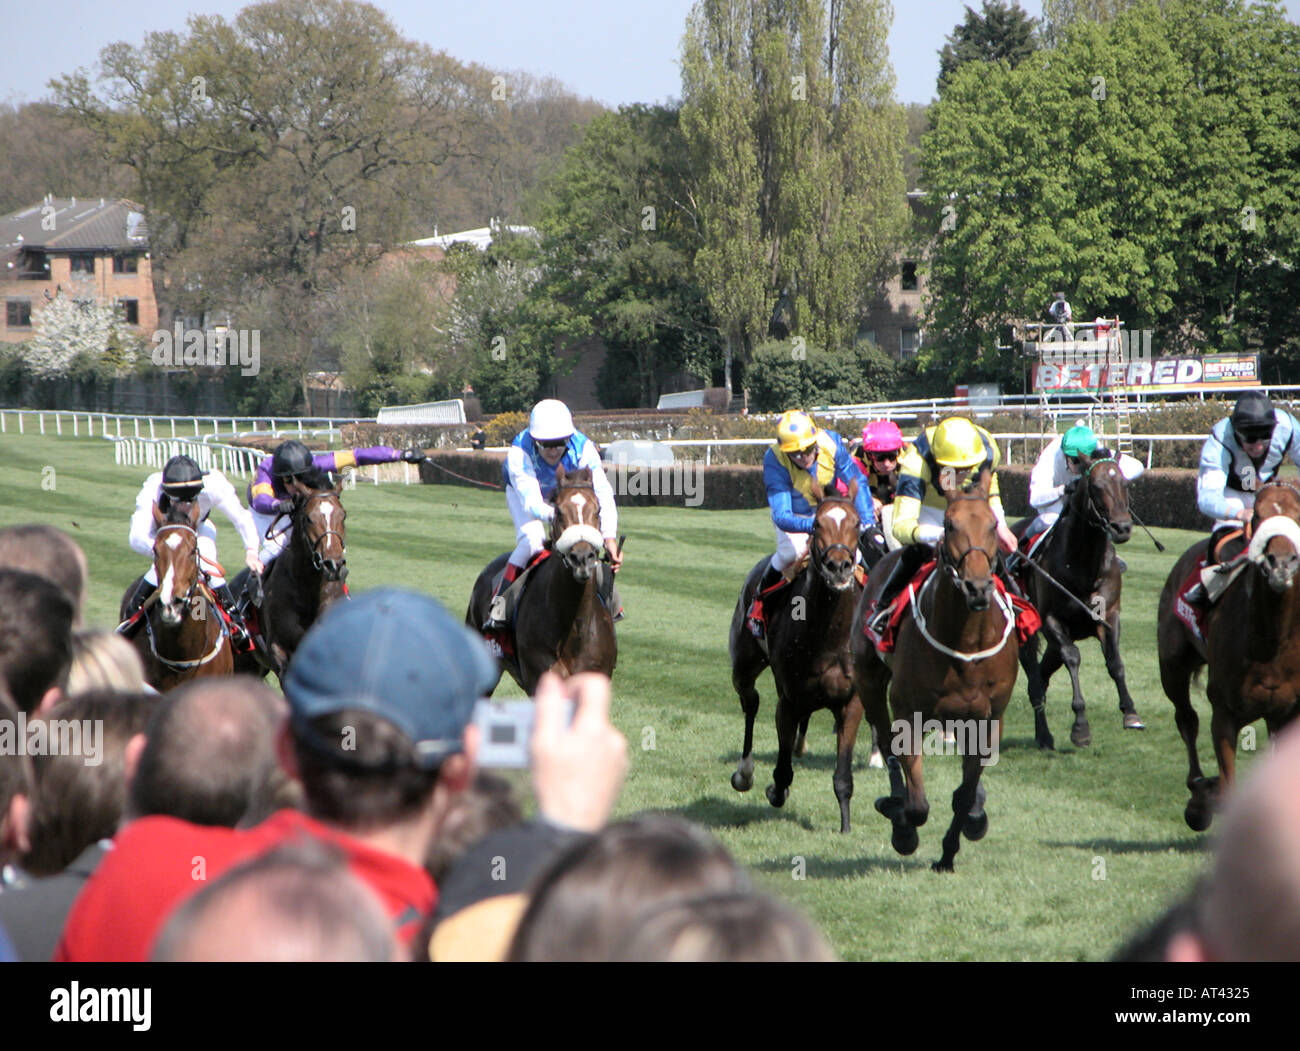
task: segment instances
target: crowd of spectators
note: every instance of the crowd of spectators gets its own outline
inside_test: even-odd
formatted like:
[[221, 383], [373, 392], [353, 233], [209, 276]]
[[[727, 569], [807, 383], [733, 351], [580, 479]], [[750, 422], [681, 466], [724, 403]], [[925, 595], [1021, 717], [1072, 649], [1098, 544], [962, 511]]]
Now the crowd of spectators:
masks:
[[[481, 640], [430, 597], [399, 590], [374, 590], [333, 606], [304, 638], [285, 677], [282, 696], [249, 676], [197, 679], [162, 696], [146, 687], [136, 652], [114, 633], [81, 628], [87, 569], [79, 547], [58, 530], [29, 525], [0, 532], [0, 959], [80, 961], [832, 961], [825, 937], [798, 911], [756, 888], [745, 869], [705, 829], [679, 818], [645, 813], [610, 823], [628, 767], [627, 742], [610, 721], [611, 687], [605, 676], [544, 677], [537, 691], [530, 774], [537, 815], [528, 821], [509, 781], [479, 769], [474, 704], [495, 681], [497, 671]], [[1214, 960], [1295, 959], [1300, 941], [1300, 734], [1291, 733], [1236, 792], [1226, 812], [1214, 864], [1196, 893], [1123, 951], [1125, 959]], [[45, 748], [11, 747], [38, 722], [44, 729]]]

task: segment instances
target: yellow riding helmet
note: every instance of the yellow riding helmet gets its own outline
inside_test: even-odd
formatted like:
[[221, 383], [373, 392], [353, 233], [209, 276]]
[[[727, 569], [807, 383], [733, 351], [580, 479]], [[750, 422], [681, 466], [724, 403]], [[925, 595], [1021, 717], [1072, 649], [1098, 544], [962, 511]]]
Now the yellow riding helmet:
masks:
[[987, 456], [983, 441], [975, 425], [963, 418], [953, 417], [942, 421], [935, 428], [931, 442], [931, 450], [938, 464], [955, 468], [971, 468], [983, 463]]
[[817, 426], [807, 414], [798, 410], [790, 410], [781, 415], [777, 426], [779, 450], [788, 454], [807, 448], [815, 442], [818, 430]]

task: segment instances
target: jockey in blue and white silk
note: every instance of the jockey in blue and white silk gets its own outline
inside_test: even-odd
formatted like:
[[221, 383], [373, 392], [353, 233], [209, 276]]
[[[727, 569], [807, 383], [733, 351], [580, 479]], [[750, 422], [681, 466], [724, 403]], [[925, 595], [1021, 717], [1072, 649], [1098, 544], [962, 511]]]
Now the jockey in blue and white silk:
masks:
[[1239, 398], [1232, 414], [1215, 424], [1202, 449], [1197, 487], [1198, 507], [1202, 513], [1215, 520], [1215, 529], [1251, 520], [1257, 489], [1277, 480], [1279, 468], [1287, 458], [1300, 468], [1300, 422], [1290, 413], [1275, 408], [1261, 391], [1250, 391]]

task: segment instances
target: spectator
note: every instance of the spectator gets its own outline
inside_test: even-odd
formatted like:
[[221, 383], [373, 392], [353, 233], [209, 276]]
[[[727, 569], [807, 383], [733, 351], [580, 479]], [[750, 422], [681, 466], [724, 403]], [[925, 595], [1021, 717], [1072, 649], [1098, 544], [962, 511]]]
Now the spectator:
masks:
[[80, 546], [67, 534], [51, 526], [40, 524], [25, 524], [0, 529], [0, 568], [14, 569], [35, 574], [53, 582], [63, 589], [74, 605], [74, 627], [81, 627], [88, 576], [86, 557]]
[[285, 845], [231, 869], [207, 888], [194, 895], [170, 917], [155, 946], [152, 959], [159, 962], [392, 962], [399, 957], [384, 906], [370, 888], [348, 872], [346, 857], [337, 849], [311, 840]]
[[[26, 823], [22, 811], [31, 792], [31, 771], [29, 758], [16, 748], [0, 747], [0, 893], [17, 881], [17, 874], [12, 865], [27, 850]], [[0, 740], [6, 736], [15, 741], [20, 728], [19, 714], [7, 698], [0, 682]]]
[[492, 832], [518, 824], [522, 819], [522, 813], [514, 797], [510, 783], [497, 775], [480, 771], [470, 789], [459, 797], [453, 810], [449, 813], [438, 838], [433, 843], [426, 866], [436, 884], [441, 885], [448, 869], [466, 850]]
[[83, 630], [74, 632], [71, 642], [71, 661], [65, 693], [69, 698], [94, 690], [105, 690], [124, 693], [153, 692], [145, 680], [142, 664], [137, 651], [124, 639], [115, 632], [100, 630]]
[[1209, 878], [1197, 896], [1192, 928], [1173, 935], [1166, 958], [1174, 962], [1292, 962], [1300, 960], [1300, 733], [1293, 727], [1280, 734], [1276, 746], [1230, 797]]
[[514, 962], [567, 961], [598, 962], [612, 959], [618, 947], [626, 943], [653, 909], [701, 895], [749, 891], [749, 878], [725, 849], [705, 830], [679, 819], [656, 815], [644, 815], [612, 825], [566, 851], [537, 880], [507, 957]]
[[17, 570], [0, 569], [0, 676], [18, 710], [29, 714], [58, 702], [68, 673], [71, 660], [71, 632], [75, 612], [72, 602], [60, 587], [43, 577]]
[[405, 591], [374, 591], [331, 608], [303, 639], [283, 683], [291, 714], [278, 736], [279, 760], [302, 783], [308, 814], [284, 809], [248, 831], [211, 828], [162, 817], [141, 818], [127, 826], [74, 905], [56, 953], [59, 960], [143, 960], [168, 913], [205, 882], [242, 861], [296, 838], [316, 837], [343, 850], [352, 872], [378, 892], [402, 942], [408, 945], [436, 901], [435, 887], [422, 865], [457, 796], [473, 781], [478, 731], [470, 724], [474, 703], [495, 681], [498, 674], [481, 641], [434, 600]]
[[767, 895], [755, 893], [732, 893], [700, 897], [672, 904], [646, 917], [613, 956], [617, 962], [832, 962], [836, 959], [819, 931], [802, 914]]

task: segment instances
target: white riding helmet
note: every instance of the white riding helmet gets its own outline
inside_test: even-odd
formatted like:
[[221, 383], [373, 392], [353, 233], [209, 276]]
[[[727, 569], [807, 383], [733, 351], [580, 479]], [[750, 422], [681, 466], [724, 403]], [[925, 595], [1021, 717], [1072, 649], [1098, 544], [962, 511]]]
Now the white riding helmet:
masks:
[[575, 432], [571, 412], [564, 403], [555, 399], [547, 399], [537, 403], [532, 410], [530, 417], [529, 432], [534, 441], [554, 441], [568, 438]]

